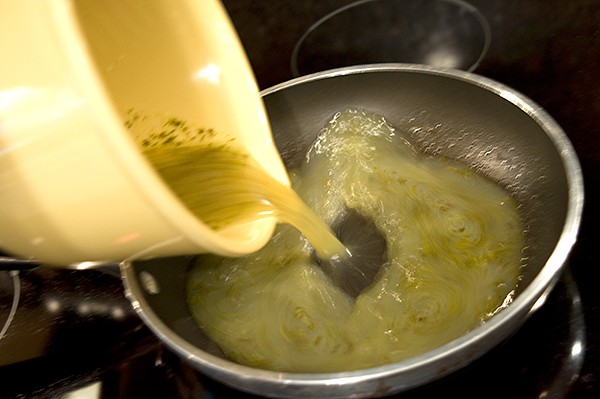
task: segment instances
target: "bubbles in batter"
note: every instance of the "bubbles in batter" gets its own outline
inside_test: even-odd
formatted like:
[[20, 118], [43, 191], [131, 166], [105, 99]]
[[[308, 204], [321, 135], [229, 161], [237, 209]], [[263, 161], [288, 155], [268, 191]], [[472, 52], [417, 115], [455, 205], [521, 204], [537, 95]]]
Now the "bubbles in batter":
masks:
[[299, 169], [291, 173], [294, 189], [326, 223], [332, 223], [345, 207], [354, 209], [374, 223], [387, 240], [387, 261], [380, 271], [375, 283], [354, 300], [332, 284], [311, 258], [311, 246], [297, 230], [287, 225], [280, 225], [270, 242], [260, 251], [244, 258], [228, 259], [206, 256], [200, 257], [189, 279], [188, 302], [195, 320], [232, 360], [251, 366], [289, 372], [336, 372], [376, 366], [405, 359], [439, 347], [478, 326], [509, 301], [518, 280], [523, 239], [523, 231], [514, 200], [501, 187], [466, 168], [443, 159], [418, 154], [407, 140], [380, 116], [360, 110], [347, 110], [335, 116], [320, 133]]

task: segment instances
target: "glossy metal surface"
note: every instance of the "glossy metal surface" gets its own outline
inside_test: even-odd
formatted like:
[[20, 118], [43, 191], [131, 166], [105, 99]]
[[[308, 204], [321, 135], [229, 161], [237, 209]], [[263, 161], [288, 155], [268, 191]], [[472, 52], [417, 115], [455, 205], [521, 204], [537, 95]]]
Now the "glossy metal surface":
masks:
[[384, 114], [393, 125], [408, 132], [423, 151], [455, 158], [479, 170], [507, 187], [523, 205], [522, 210], [528, 225], [528, 264], [513, 302], [488, 322], [462, 337], [426, 354], [398, 363], [359, 371], [327, 374], [294, 374], [255, 369], [236, 364], [226, 359], [217, 348], [193, 323], [185, 303], [185, 281], [191, 258], [171, 258], [121, 265], [127, 294], [145, 323], [173, 350], [202, 372], [234, 388], [273, 397], [361, 397], [382, 396], [412, 388], [440, 378], [472, 362], [513, 333], [530, 315], [535, 304], [557, 280], [577, 235], [583, 204], [583, 183], [578, 161], [572, 146], [558, 125], [535, 103], [511, 89], [488, 79], [467, 73], [412, 65], [374, 65], [326, 72], [290, 81], [263, 92], [276, 141], [288, 167], [294, 166], [321, 127], [336, 112], [347, 107], [367, 108]]
[[332, 283], [341, 289], [352, 298], [359, 296], [362, 292], [373, 284], [381, 268], [387, 261], [387, 242], [373, 222], [352, 209], [346, 208], [331, 226], [335, 235], [344, 245], [351, 256], [347, 257], [319, 258], [314, 250], [312, 254], [313, 260], [329, 278]]

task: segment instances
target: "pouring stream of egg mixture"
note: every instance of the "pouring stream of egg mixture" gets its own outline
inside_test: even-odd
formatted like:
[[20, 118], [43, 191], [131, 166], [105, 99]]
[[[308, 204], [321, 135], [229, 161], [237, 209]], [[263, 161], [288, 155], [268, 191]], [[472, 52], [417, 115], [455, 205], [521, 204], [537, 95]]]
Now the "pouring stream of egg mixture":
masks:
[[[335, 115], [319, 134], [299, 168], [290, 172], [293, 191], [274, 180], [232, 142], [188, 146], [170, 142], [146, 146], [145, 154], [169, 186], [200, 219], [216, 230], [229, 224], [273, 215], [281, 222], [267, 245], [256, 253], [240, 258], [222, 258], [212, 255], [200, 255], [189, 277], [187, 300], [195, 321], [228, 357], [241, 364], [279, 371], [309, 373], [354, 370], [398, 361], [435, 349], [478, 326], [510, 302], [520, 274], [524, 232], [514, 199], [503, 188], [466, 167], [444, 159], [418, 153], [403, 134], [390, 125], [382, 115], [351, 108]], [[372, 285], [353, 298], [335, 285], [310, 255], [315, 249], [319, 257], [346, 256], [346, 249], [331, 232], [330, 225], [348, 208], [372, 222], [386, 241], [387, 256]]]

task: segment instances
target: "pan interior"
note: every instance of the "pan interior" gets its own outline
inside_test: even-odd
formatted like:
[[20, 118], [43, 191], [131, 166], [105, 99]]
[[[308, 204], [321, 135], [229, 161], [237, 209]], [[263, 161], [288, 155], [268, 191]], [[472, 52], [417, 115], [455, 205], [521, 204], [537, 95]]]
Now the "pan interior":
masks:
[[553, 142], [538, 122], [529, 114], [498, 94], [465, 81], [432, 74], [382, 72], [375, 74], [362, 74], [338, 76], [334, 79], [318, 80], [271, 93], [264, 98], [272, 125], [276, 143], [288, 169], [297, 165], [321, 128], [335, 113], [349, 107], [360, 108], [382, 114], [397, 129], [408, 133], [411, 140], [422, 152], [455, 160], [470, 167], [506, 188], [517, 200], [526, 231], [525, 259], [526, 263], [517, 295], [538, 275], [558, 242], [565, 222], [568, 206], [568, 184], [562, 161]]
[[[562, 160], [552, 140], [534, 117], [497, 93], [463, 80], [435, 74], [416, 73], [381, 72], [368, 74], [348, 74], [329, 79], [316, 79], [268, 92], [264, 97], [276, 143], [287, 167], [292, 168], [298, 164], [321, 128], [336, 112], [349, 108], [360, 108], [384, 115], [393, 126], [408, 133], [412, 141], [423, 152], [453, 159], [469, 166], [508, 189], [518, 202], [526, 230], [526, 248], [523, 255], [526, 261], [516, 295], [520, 294], [542, 270], [560, 238], [568, 209], [568, 184]], [[140, 290], [149, 306], [159, 319], [181, 338], [194, 346], [219, 357], [224, 357], [218, 348], [193, 322], [186, 304], [186, 279], [193, 257], [174, 257], [132, 263], [134, 272], [138, 277], [143, 271], [151, 274], [160, 285], [160, 294], [153, 294]]]

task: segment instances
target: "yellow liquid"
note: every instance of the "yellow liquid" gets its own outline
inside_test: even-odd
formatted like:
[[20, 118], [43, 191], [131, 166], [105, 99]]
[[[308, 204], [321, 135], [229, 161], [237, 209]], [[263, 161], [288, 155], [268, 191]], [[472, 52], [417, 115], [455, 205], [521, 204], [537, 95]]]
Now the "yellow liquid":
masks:
[[333, 234], [330, 229], [300, 198], [293, 190], [277, 181], [265, 172], [251, 157], [230, 145], [184, 146], [157, 146], [146, 150], [144, 154], [172, 190], [193, 213], [206, 224], [216, 230], [235, 223], [246, 222], [268, 217], [275, 217], [281, 222], [290, 224], [300, 231], [312, 244], [319, 257], [328, 258], [345, 254], [345, 247]]
[[462, 166], [418, 154], [381, 116], [351, 109], [338, 115], [323, 130], [307, 155], [307, 160], [292, 176], [294, 188], [324, 222], [330, 223], [344, 207], [353, 208], [374, 222], [387, 241], [388, 260], [374, 283], [354, 300], [334, 285], [314, 262], [298, 231], [286, 225], [279, 226], [271, 241], [256, 254], [236, 259], [226, 259], [210, 256], [200, 258], [189, 279], [188, 302], [194, 319], [231, 359], [250, 366], [289, 372], [335, 372], [376, 366], [409, 358], [436, 348], [478, 326], [510, 302], [518, 280], [523, 244], [523, 230], [514, 200], [502, 188]]

